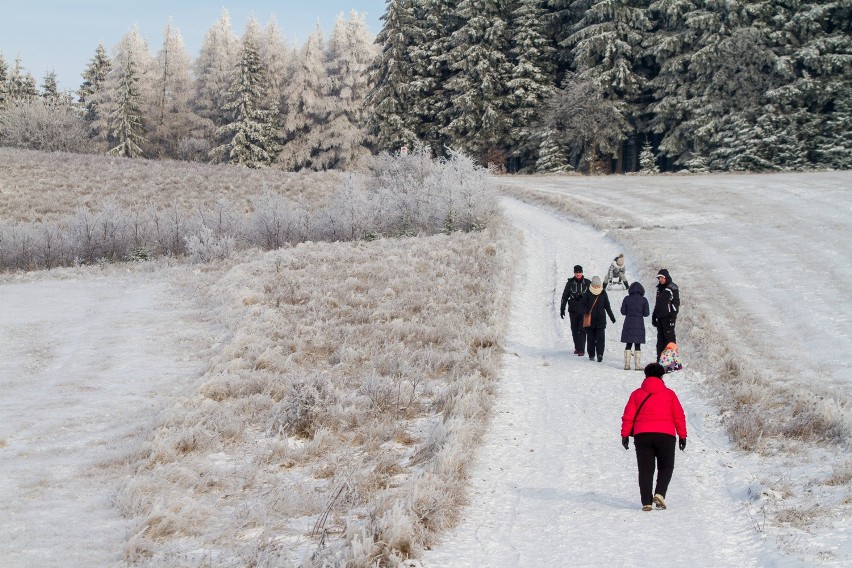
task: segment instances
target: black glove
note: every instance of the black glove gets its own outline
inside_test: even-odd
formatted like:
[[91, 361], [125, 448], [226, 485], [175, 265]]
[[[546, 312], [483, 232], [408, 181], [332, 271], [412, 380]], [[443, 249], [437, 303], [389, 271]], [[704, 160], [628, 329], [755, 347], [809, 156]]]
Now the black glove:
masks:
[[611, 321], [614, 325], [616, 323], [616, 319], [613, 317], [612, 319], [611, 317]]
[[656, 318], [652, 317], [652, 321], [651, 319], [652, 325], [653, 327], [657, 327], [657, 322]]
[[560, 315], [561, 319], [564, 319], [565, 314], [563, 313], [565, 312], [561, 312]]
[[622, 445], [626, 451], [627, 450], [629, 449], [629, 437], [622, 437]]
[[680, 438], [678, 444], [680, 450], [683, 451], [685, 450], [686, 444], [686, 438]]

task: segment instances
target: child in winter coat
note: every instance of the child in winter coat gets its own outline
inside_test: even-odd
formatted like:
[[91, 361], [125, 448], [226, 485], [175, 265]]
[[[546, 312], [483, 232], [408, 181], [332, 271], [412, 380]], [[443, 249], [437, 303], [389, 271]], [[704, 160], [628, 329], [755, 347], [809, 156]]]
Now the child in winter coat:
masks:
[[623, 285], [625, 289], [628, 289], [629, 284], [626, 278], [626, 271], [624, 255], [622, 253], [615, 257], [608, 270], [603, 286], [605, 290], [607, 285], [616, 281]]
[[678, 347], [676, 343], [670, 342], [663, 351], [660, 357], [660, 363], [665, 370], [665, 373], [669, 373], [683, 369], [678, 353]]

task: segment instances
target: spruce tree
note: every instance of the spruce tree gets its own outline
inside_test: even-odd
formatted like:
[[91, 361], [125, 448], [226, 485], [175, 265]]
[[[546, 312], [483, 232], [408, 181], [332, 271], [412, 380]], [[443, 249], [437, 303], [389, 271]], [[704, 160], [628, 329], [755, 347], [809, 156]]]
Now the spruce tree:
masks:
[[650, 93], [649, 81], [658, 71], [646, 56], [646, 45], [652, 36], [653, 25], [647, 14], [649, 1], [645, 0], [608, 0], [593, 4], [585, 12], [576, 32], [567, 38], [567, 43], [572, 46], [573, 63], [581, 80], [597, 82], [605, 100], [612, 101], [629, 126], [621, 131], [621, 136], [611, 145], [600, 144], [600, 150], [606, 154], [614, 154], [618, 161], [619, 169], [623, 164], [621, 152], [623, 142], [629, 136], [645, 130], [644, 117]]
[[42, 85], [42, 90], [41, 94], [44, 99], [51, 101], [58, 101], [60, 97], [57, 81], [57, 76], [55, 71], [50, 71], [45, 75]]
[[78, 100], [83, 106], [85, 110], [84, 117], [87, 122], [91, 123], [97, 119], [97, 100], [102, 91], [107, 79], [111, 64], [110, 60], [102, 43], [97, 46], [95, 54], [82, 74], [84, 80], [78, 91]]
[[421, 98], [416, 86], [422, 79], [416, 72], [423, 69], [413, 57], [423, 43], [423, 32], [415, 16], [416, 0], [389, 0], [384, 15], [380, 18], [385, 24], [375, 40], [382, 48], [370, 70], [373, 87], [367, 98], [371, 111], [370, 128], [375, 137], [378, 150], [395, 151], [404, 146], [413, 147], [418, 138], [418, 128], [420, 121], [417, 112]]
[[31, 99], [38, 96], [38, 92], [35, 79], [23, 66], [19, 55], [17, 56], [13, 67], [9, 75], [8, 84], [8, 95], [10, 99]]
[[452, 47], [447, 56], [447, 65], [452, 74], [445, 84], [447, 99], [453, 103], [442, 110], [440, 121], [444, 124], [443, 133], [453, 148], [469, 155], [482, 164], [493, 163], [501, 167], [505, 164], [511, 126], [506, 89], [511, 73], [511, 66], [508, 57], [510, 41], [504, 1], [482, 0], [462, 0], [458, 5], [456, 13], [462, 25], [452, 34]]
[[269, 166], [275, 157], [277, 150], [275, 135], [274, 113], [266, 107], [267, 99], [266, 92], [267, 76], [254, 42], [256, 34], [246, 33], [243, 38], [239, 61], [233, 77], [233, 82], [227, 94], [227, 101], [224, 108], [232, 117], [230, 121], [219, 128], [217, 134], [222, 143], [211, 151], [210, 156], [214, 162], [236, 164], [252, 168], [261, 168]]
[[520, 161], [519, 166], [535, 164], [539, 148], [544, 138], [538, 135], [542, 128], [541, 112], [546, 100], [553, 95], [555, 88], [555, 50], [547, 34], [545, 24], [545, 0], [519, 0], [517, 7], [511, 15], [510, 25], [511, 45], [510, 51], [512, 66], [511, 78], [508, 83], [508, 103], [511, 116], [511, 155]]
[[9, 73], [8, 66], [1, 52], [0, 53], [0, 112], [5, 109], [9, 97], [8, 90], [8, 77]]
[[109, 155], [132, 158], [145, 157], [141, 145], [145, 142], [145, 129], [143, 123], [141, 105], [141, 94], [139, 88], [139, 74], [137, 70], [137, 64], [133, 56], [124, 57], [123, 67], [118, 70], [112, 104], [112, 111], [109, 116], [110, 131], [111, 139], [114, 145], [109, 151]]
[[655, 156], [650, 142], [646, 140], [640, 153], [640, 173], [645, 174], [652, 174], [659, 173], [659, 168], [656, 161], [656, 156]]

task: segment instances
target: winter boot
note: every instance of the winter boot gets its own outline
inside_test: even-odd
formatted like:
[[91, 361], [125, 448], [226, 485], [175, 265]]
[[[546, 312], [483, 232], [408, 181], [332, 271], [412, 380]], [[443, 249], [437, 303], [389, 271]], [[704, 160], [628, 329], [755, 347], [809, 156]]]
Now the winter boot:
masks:
[[636, 351], [633, 353], [634, 361], [634, 369], [637, 370], [643, 370], [643, 368], [641, 364], [641, 351]]
[[630, 362], [632, 354], [632, 351], [628, 350], [624, 350], [624, 369], [629, 371], [630, 367]]

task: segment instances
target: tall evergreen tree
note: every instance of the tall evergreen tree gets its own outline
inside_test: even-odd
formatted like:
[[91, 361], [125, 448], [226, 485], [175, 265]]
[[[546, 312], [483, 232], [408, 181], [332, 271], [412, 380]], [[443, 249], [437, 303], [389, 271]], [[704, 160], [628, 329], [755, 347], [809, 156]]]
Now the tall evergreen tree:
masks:
[[195, 97], [193, 98], [194, 110], [203, 120], [203, 132], [200, 136], [211, 143], [215, 138], [217, 129], [228, 121], [227, 112], [223, 109], [227, 103], [227, 94], [232, 82], [232, 74], [237, 65], [240, 42], [232, 31], [230, 17], [227, 10], [223, 8], [220, 18], [213, 24], [206, 34], [198, 57], [195, 62]]
[[155, 88], [151, 91], [152, 99], [149, 103], [151, 113], [148, 122], [148, 155], [173, 158], [181, 157], [180, 144], [192, 135], [199, 122], [190, 107], [193, 90], [191, 75], [191, 60], [186, 50], [179, 30], [173, 27], [170, 20], [164, 32], [164, 38], [162, 47], [154, 59], [152, 71]]
[[[573, 61], [581, 80], [594, 81], [598, 84], [605, 99], [614, 102], [629, 126], [622, 134], [622, 140], [643, 130], [643, 117], [650, 92], [648, 82], [657, 71], [647, 61], [645, 44], [651, 39], [653, 26], [647, 15], [649, 0], [603, 0], [592, 5], [585, 12], [577, 30], [567, 40], [572, 46]], [[621, 166], [621, 142], [607, 151], [613, 151]]]
[[387, 151], [394, 151], [403, 146], [414, 146], [418, 138], [419, 119], [417, 111], [420, 100], [416, 88], [418, 64], [413, 58], [423, 42], [423, 32], [415, 16], [416, 0], [388, 0], [386, 11], [381, 19], [385, 24], [375, 40], [382, 48], [370, 70], [373, 88], [368, 97], [368, 103], [372, 109], [371, 120], [371, 130], [375, 135], [378, 148]]
[[[508, 102], [511, 115], [511, 154], [523, 164], [534, 164], [543, 138], [537, 134], [542, 130], [541, 113], [546, 102], [555, 92], [555, 48], [547, 36], [545, 0], [519, 0], [511, 18], [511, 46], [510, 50], [512, 65], [511, 78], [508, 83]], [[554, 148], [551, 144], [544, 148]], [[545, 163], [552, 162], [549, 157]]]
[[8, 65], [5, 60], [1, 51], [0, 54], [0, 111], [4, 110], [7, 104], [9, 96], [8, 91], [8, 78], [9, 74]]
[[38, 96], [38, 92], [35, 79], [23, 66], [19, 55], [17, 56], [13, 67], [9, 75], [8, 84], [8, 96], [12, 99], [30, 99]]
[[60, 95], [57, 80], [56, 72], [51, 70], [45, 76], [42, 85], [42, 97], [47, 100], [56, 101], [60, 98]]
[[267, 73], [260, 58], [255, 42], [257, 35], [252, 28], [244, 34], [239, 60], [227, 98], [224, 110], [231, 113], [231, 121], [220, 127], [217, 133], [222, 144], [211, 151], [211, 157], [214, 162], [237, 164], [252, 168], [261, 168], [269, 166], [275, 157], [277, 149], [275, 138], [275, 113], [266, 107], [268, 100], [266, 93]]
[[312, 157], [312, 168], [317, 169], [348, 169], [359, 164], [370, 153], [367, 129], [368, 114], [366, 100], [371, 87], [369, 67], [376, 54], [373, 45], [373, 38], [369, 33], [363, 16], [353, 11], [348, 20], [338, 16], [330, 38], [327, 53], [326, 71], [328, 78], [328, 90], [324, 95], [328, 100], [329, 115], [326, 121], [318, 125], [311, 133], [317, 149]]
[[97, 46], [95, 54], [82, 74], [83, 82], [78, 91], [78, 100], [83, 106], [85, 110], [84, 118], [91, 124], [97, 119], [97, 100], [103, 97], [101, 94], [107, 78], [111, 65], [110, 60], [102, 43]]
[[447, 88], [447, 82], [456, 72], [450, 68], [450, 53], [453, 48], [453, 34], [460, 28], [462, 21], [458, 13], [459, 0], [424, 0], [415, 3], [415, 17], [423, 31], [423, 42], [412, 54], [412, 60], [418, 62], [413, 87], [415, 94], [419, 128], [418, 139], [431, 147], [432, 154], [438, 156], [446, 154], [446, 146], [452, 146], [446, 129], [451, 119], [451, 110], [454, 103]]
[[457, 7], [457, 15], [462, 24], [452, 35], [452, 47], [447, 59], [448, 67], [452, 73], [445, 86], [448, 99], [453, 102], [441, 111], [441, 121], [444, 125], [443, 133], [455, 149], [463, 151], [483, 164], [493, 162], [503, 167], [509, 147], [509, 132], [511, 128], [506, 88], [511, 74], [511, 65], [508, 58], [510, 42], [507, 20], [506, 2], [490, 0], [461, 0]]
[[321, 29], [317, 26], [295, 58], [293, 72], [285, 89], [283, 97], [283, 121], [280, 137], [283, 141], [283, 148], [277, 160], [287, 168], [294, 170], [314, 167], [313, 156], [327, 148], [323, 145], [331, 142], [316, 139], [311, 131], [327, 121], [329, 116], [328, 97], [329, 80], [326, 73], [325, 56], [325, 41]]
[[273, 17], [264, 29], [261, 35], [258, 46], [260, 56], [263, 63], [268, 72], [268, 87], [267, 92], [270, 102], [270, 108], [276, 109], [280, 107], [285, 85], [290, 75], [293, 62], [293, 50], [288, 46], [275, 18]]
[[133, 158], [144, 157], [143, 146], [146, 132], [145, 119], [146, 111], [145, 104], [150, 98], [150, 77], [151, 57], [147, 44], [140, 34], [138, 28], [134, 27], [124, 36], [115, 49], [115, 53], [103, 92], [104, 97], [103, 102], [98, 104], [99, 122], [104, 123], [109, 134], [109, 154]]

